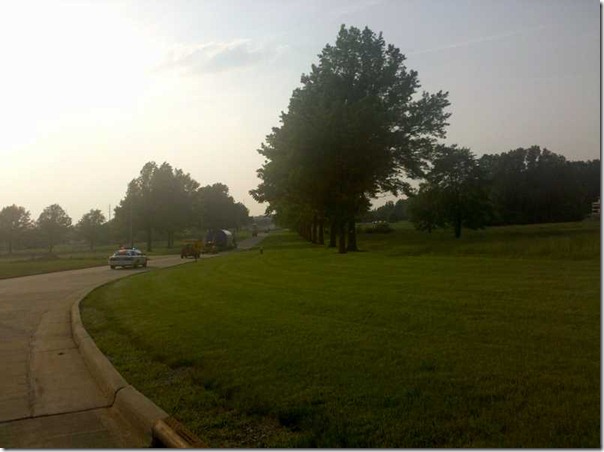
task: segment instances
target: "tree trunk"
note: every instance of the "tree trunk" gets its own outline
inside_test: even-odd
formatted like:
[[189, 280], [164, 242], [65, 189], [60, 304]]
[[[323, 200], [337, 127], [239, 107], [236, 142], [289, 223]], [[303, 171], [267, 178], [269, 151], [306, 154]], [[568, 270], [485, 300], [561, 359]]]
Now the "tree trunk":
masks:
[[339, 242], [338, 250], [339, 254], [343, 254], [347, 253], [346, 244], [346, 223], [345, 221], [341, 221], [338, 226], [338, 230]]
[[348, 222], [348, 243], [347, 250], [350, 251], [354, 251], [352, 252], [358, 251], [357, 244], [356, 228], [356, 224], [354, 219], [353, 219]]
[[318, 215], [314, 214], [312, 222], [311, 240], [314, 244], [318, 243], [318, 223], [317, 216]]
[[462, 225], [462, 221], [460, 216], [458, 216], [455, 220], [455, 226], [454, 224], [455, 230], [455, 238], [459, 239], [461, 236]]
[[321, 219], [318, 224], [318, 242], [320, 245], [324, 245], [325, 244], [324, 239], [324, 221], [325, 220]]
[[336, 243], [337, 228], [337, 224], [335, 220], [332, 220], [330, 228], [330, 239], [329, 246], [330, 248], [334, 248], [337, 246]]

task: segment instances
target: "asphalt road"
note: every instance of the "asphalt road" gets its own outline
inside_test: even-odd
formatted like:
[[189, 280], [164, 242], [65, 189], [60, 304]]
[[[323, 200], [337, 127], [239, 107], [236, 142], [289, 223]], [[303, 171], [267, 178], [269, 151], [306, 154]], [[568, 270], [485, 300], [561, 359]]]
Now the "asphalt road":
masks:
[[[93, 288], [113, 280], [157, 268], [192, 262], [192, 260], [181, 260], [179, 256], [152, 257], [148, 269], [123, 269], [111, 270], [108, 266], [0, 280], [0, 448], [129, 448], [141, 446], [140, 440], [124, 428], [125, 423], [111, 407], [113, 400], [108, 400], [99, 389], [84, 362], [72, 338], [70, 315], [71, 306]], [[239, 249], [247, 249], [257, 244], [264, 236], [260, 236], [240, 242]]]

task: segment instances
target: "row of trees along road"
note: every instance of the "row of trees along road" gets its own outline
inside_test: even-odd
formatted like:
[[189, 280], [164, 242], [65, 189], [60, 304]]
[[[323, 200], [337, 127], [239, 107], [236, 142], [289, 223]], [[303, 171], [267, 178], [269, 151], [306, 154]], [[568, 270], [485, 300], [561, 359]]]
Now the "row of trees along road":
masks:
[[82, 217], [74, 227], [71, 219], [59, 204], [54, 204], [45, 208], [36, 221], [32, 221], [30, 212], [21, 206], [12, 205], [0, 209], [0, 240], [6, 244], [7, 251], [10, 255], [16, 245], [29, 248], [46, 246], [51, 254], [56, 245], [68, 239], [84, 239], [92, 250], [98, 244], [132, 243], [139, 232], [143, 232], [147, 241], [147, 250], [152, 252], [154, 232], [166, 239], [168, 247], [173, 247], [176, 233], [189, 237], [200, 237], [206, 229], [225, 228], [238, 229], [249, 222], [249, 211], [243, 204], [234, 201], [226, 185], [218, 183], [201, 187], [190, 175], [165, 163], [159, 166], [152, 161], [144, 165], [139, 175], [128, 184], [126, 195], [114, 210], [114, 218], [108, 222], [100, 210], [92, 209]]
[[294, 90], [287, 113], [281, 113], [281, 126], [273, 128], [258, 152], [266, 158], [258, 173], [261, 182], [258, 187], [250, 192], [257, 201], [268, 203], [267, 213], [273, 213], [280, 224], [295, 228], [305, 237], [315, 243], [324, 244], [324, 227], [329, 224], [329, 245], [336, 247], [336, 234], [339, 253], [357, 249], [355, 219], [369, 208], [369, 200], [381, 192], [409, 192], [410, 186], [402, 177], [418, 177], [429, 158], [436, 140], [445, 136], [446, 121], [450, 114], [444, 111], [449, 104], [446, 93], [416, 95], [420, 85], [415, 71], [406, 69], [405, 58], [398, 48], [386, 44], [381, 34], [377, 35], [368, 28], [361, 30], [342, 26], [334, 46], [328, 44], [319, 56], [319, 63], [311, 66], [311, 72], [301, 76], [301, 87]]

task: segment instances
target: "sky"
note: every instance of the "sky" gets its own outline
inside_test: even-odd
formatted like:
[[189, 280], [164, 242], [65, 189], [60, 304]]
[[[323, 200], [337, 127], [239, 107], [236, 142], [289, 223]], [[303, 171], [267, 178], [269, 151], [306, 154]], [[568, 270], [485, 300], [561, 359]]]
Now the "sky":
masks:
[[326, 44], [334, 44], [340, 25], [370, 28], [407, 55], [406, 66], [418, 72], [422, 92], [449, 91], [450, 116], [445, 143], [468, 147], [478, 156], [538, 145], [576, 161], [600, 158], [600, 3], [596, 0], [157, 0], [0, 1], [0, 208], [14, 204], [25, 207], [35, 220], [45, 207], [58, 202], [75, 223], [88, 211], [98, 208], [107, 216], [124, 196], [128, 182], [137, 177], [145, 162], [167, 163], [188, 173], [202, 185], [225, 182], [236, 201], [243, 202], [253, 215], [261, 215], [266, 207], [255, 202], [248, 192], [259, 184], [256, 174], [264, 160], [256, 151], [287, 108], [292, 93]]

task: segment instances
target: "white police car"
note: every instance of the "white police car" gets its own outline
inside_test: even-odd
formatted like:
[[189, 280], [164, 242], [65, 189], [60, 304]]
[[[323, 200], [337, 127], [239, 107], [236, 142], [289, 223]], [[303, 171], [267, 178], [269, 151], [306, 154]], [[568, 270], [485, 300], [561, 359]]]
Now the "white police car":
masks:
[[117, 251], [109, 258], [108, 262], [111, 269], [115, 269], [117, 267], [129, 267], [136, 268], [140, 266], [147, 267], [148, 258], [140, 250], [133, 248], [127, 249], [121, 249]]

